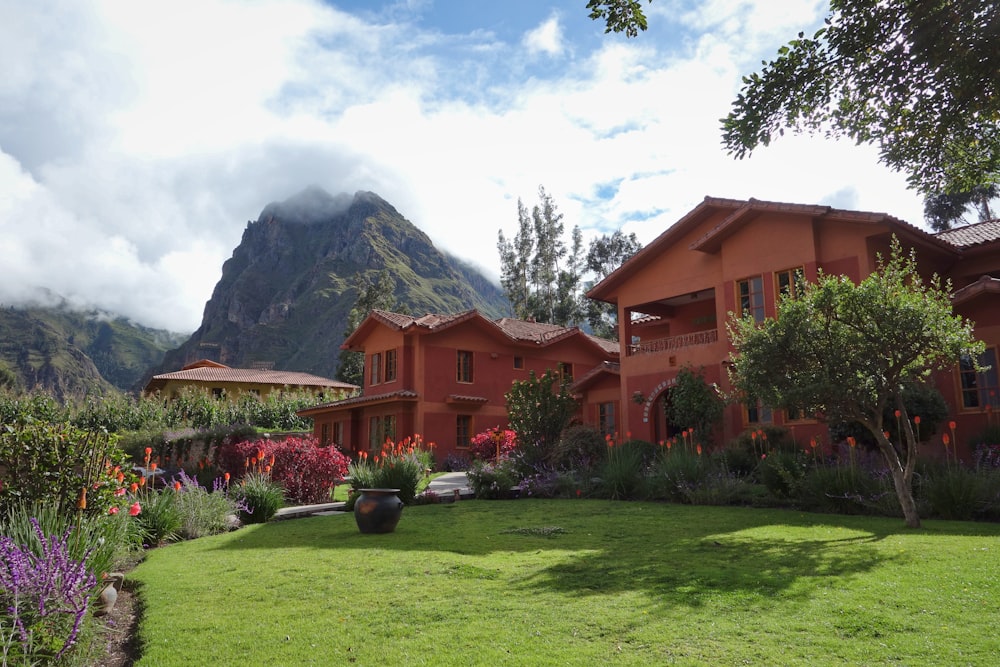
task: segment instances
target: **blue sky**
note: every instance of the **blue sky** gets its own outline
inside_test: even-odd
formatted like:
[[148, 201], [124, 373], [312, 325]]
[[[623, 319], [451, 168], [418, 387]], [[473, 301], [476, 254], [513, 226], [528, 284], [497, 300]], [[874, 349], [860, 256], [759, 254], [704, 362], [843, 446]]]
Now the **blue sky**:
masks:
[[719, 124], [739, 89], [740, 81], [798, 32], [820, 26], [827, 3], [816, 0], [656, 0], [647, 6], [650, 30], [633, 39], [603, 33], [603, 25], [589, 20], [584, 1], [492, 1], [180, 0], [166, 5], [124, 0], [0, 2], [0, 239], [0, 260], [5, 268], [0, 303], [20, 303], [46, 287], [80, 305], [101, 307], [153, 326], [191, 332], [245, 227], [267, 205], [315, 184], [334, 194], [368, 189], [381, 195], [443, 248], [497, 275], [496, 232], [515, 233], [518, 198], [532, 206], [540, 185], [553, 195], [568, 228], [579, 224], [586, 238], [620, 228], [648, 242], [707, 196], [766, 199], [886, 212], [921, 225], [921, 199], [905, 188], [905, 178], [878, 165], [875, 149], [813, 137], [789, 136], [739, 162], [721, 148]]

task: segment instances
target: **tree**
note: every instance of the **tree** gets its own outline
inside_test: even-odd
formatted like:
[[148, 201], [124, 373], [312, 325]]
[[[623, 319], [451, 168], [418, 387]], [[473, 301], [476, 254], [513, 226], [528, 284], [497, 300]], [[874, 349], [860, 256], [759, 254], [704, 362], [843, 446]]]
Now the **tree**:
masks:
[[[611, 234], [598, 237], [592, 240], [586, 259], [586, 269], [595, 277], [586, 286], [586, 291], [605, 278], [642, 248], [634, 233], [626, 235], [619, 229]], [[587, 299], [586, 307], [587, 318], [594, 335], [616, 341], [618, 337], [617, 305]]]
[[978, 222], [992, 220], [994, 216], [990, 207], [990, 201], [1000, 197], [1000, 185], [994, 184], [986, 186], [977, 186], [966, 192], [954, 194], [946, 194], [942, 193], [925, 197], [924, 212], [925, 221], [936, 231], [944, 231], [950, 229], [955, 222], [965, 223], [965, 214], [971, 209], [977, 214]]
[[590, 12], [589, 17], [593, 20], [605, 20], [606, 26], [605, 33], [613, 32], [618, 33], [624, 32], [627, 37], [636, 37], [639, 31], [645, 31], [647, 27], [647, 20], [642, 9], [640, 0], [588, 0], [587, 8]]
[[642, 247], [633, 233], [626, 235], [619, 231], [593, 239], [585, 256], [583, 236], [578, 226], [571, 231], [571, 244], [568, 249], [563, 239], [564, 225], [552, 197], [539, 187], [540, 203], [530, 211], [518, 200], [518, 230], [513, 239], [507, 239], [501, 229], [498, 234], [498, 248], [501, 264], [501, 283], [515, 318], [568, 326], [577, 326], [588, 320], [595, 335], [611, 339], [617, 339], [617, 309], [612, 305], [589, 301], [583, 297], [583, 292], [608, 275]]
[[[348, 315], [344, 336], [349, 337], [373, 309], [402, 311], [406, 309], [397, 302], [395, 294], [396, 283], [387, 270], [383, 269], [373, 277], [368, 273], [357, 272], [352, 280], [352, 288], [357, 294], [355, 304]], [[345, 350], [340, 352], [337, 374], [338, 380], [360, 386], [364, 385], [364, 353]]]
[[[952, 313], [948, 284], [943, 289], [936, 277], [925, 285], [918, 274], [913, 251], [906, 255], [894, 237], [888, 262], [879, 257], [878, 270], [855, 286], [847, 277], [821, 275], [816, 283], [808, 283], [798, 296], [781, 300], [777, 317], [757, 324], [752, 317], [732, 318], [727, 327], [734, 346], [730, 375], [734, 388], [745, 397], [753, 397], [774, 408], [802, 410], [829, 422], [857, 422], [871, 434], [890, 471], [907, 526], [919, 528], [920, 522], [912, 491], [912, 478], [917, 456], [917, 437], [913, 427], [918, 415], [909, 415], [903, 392], [938, 370], [949, 368], [962, 358], [977, 359], [984, 346], [973, 338], [972, 323]], [[886, 437], [885, 408], [894, 406], [899, 411], [902, 436], [894, 441]]]
[[684, 367], [677, 374], [676, 383], [670, 390], [668, 409], [670, 421], [684, 429], [693, 428], [696, 441], [707, 444], [711, 439], [712, 429], [722, 420], [724, 405], [717, 388], [707, 383], [702, 370], [695, 371], [688, 367]]
[[567, 326], [579, 324], [584, 318], [580, 295], [582, 256], [582, 233], [575, 227], [572, 233], [573, 246], [568, 250], [563, 239], [564, 227], [561, 214], [551, 196], [540, 186], [539, 191], [540, 202], [529, 212], [522, 202], [518, 201], [519, 229], [513, 240], [507, 240], [501, 229], [498, 234], [498, 249], [501, 261], [501, 284], [511, 304], [514, 317]]
[[525, 466], [548, 465], [554, 463], [560, 436], [579, 408], [578, 404], [569, 391], [567, 382], [551, 369], [538, 378], [532, 370], [527, 380], [515, 381], [505, 396], [510, 429], [517, 433], [518, 448]]
[[971, 192], [974, 187], [996, 185], [1000, 176], [1000, 51], [995, 45], [1000, 37], [1000, 5], [990, 0], [831, 0], [826, 25], [811, 37], [800, 35], [779, 49], [777, 58], [746, 78], [729, 115], [723, 121], [723, 144], [740, 159], [786, 130], [824, 133], [878, 146], [882, 163], [907, 174], [909, 185], [926, 196], [939, 193], [954, 194]]

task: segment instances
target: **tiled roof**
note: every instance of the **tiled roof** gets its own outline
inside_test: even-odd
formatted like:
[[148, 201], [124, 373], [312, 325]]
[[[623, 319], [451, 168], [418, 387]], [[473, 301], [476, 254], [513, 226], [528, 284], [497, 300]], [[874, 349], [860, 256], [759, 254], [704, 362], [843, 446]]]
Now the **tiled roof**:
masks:
[[161, 385], [167, 381], [189, 381], [196, 382], [268, 384], [278, 386], [303, 386], [333, 388], [353, 390], [359, 388], [355, 385], [300, 372], [233, 368], [216, 366], [201, 366], [153, 376], [151, 382]]
[[501, 318], [493, 322], [512, 339], [532, 342], [543, 343], [561, 335], [572, 329], [563, 326], [508, 318]]
[[937, 233], [937, 237], [957, 247], [964, 248], [1000, 241], [1000, 219], [996, 219], [973, 224]]
[[446, 402], [451, 403], [479, 403], [483, 404], [488, 402], [489, 399], [485, 397], [466, 395], [452, 394], [447, 396]]
[[974, 282], [962, 288], [955, 291], [952, 295], [952, 302], [956, 304], [963, 302], [985, 293], [1000, 294], [1000, 279], [988, 275], [984, 275]]
[[611, 362], [605, 361], [591, 369], [572, 383], [569, 389], [573, 393], [578, 393], [591, 383], [598, 377], [605, 374], [620, 375], [620, 364], [616, 362]]
[[409, 390], [400, 390], [391, 392], [379, 394], [358, 396], [315, 406], [297, 411], [297, 414], [301, 416], [307, 416], [331, 409], [336, 409], [358, 405], [395, 400], [414, 400], [419, 397], [416, 392]]

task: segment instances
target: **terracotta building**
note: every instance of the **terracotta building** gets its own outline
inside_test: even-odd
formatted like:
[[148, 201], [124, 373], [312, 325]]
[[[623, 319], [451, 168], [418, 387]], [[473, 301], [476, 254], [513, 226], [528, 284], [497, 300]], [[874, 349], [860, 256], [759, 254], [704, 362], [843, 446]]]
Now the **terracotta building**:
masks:
[[[375, 309], [345, 341], [342, 347], [365, 354], [364, 395], [303, 410], [297, 414], [314, 419], [314, 433], [325, 443], [335, 443], [352, 456], [361, 450], [377, 451], [386, 438], [398, 439], [415, 434], [435, 444], [438, 462], [468, 447], [470, 438], [483, 430], [508, 424], [504, 396], [514, 381], [528, 379], [532, 370], [539, 376], [551, 368], [571, 380], [609, 366], [618, 356], [618, 344], [586, 334], [578, 328], [507, 319], [490, 320], [474, 310], [452, 315], [429, 315], [415, 317]], [[618, 410], [618, 397], [605, 392], [597, 398], [609, 398], [608, 412]], [[596, 415], [596, 407], [588, 412]]]
[[274, 391], [296, 390], [321, 394], [331, 399], [339, 399], [353, 394], [360, 388], [354, 385], [305, 373], [264, 369], [244, 369], [234, 368], [209, 360], [201, 360], [185, 366], [181, 370], [153, 376], [144, 389], [147, 394], [158, 393], [164, 396], [175, 396], [182, 388], [197, 388], [206, 390], [218, 397], [236, 397], [243, 393], [252, 393], [264, 398]]
[[[955, 311], [976, 322], [975, 335], [989, 346], [981, 361], [993, 368], [977, 374], [967, 362], [935, 379], [962, 433], [971, 435], [982, 430], [1000, 405], [997, 366], [1000, 337], [1000, 221], [985, 222], [934, 235], [887, 214], [834, 209], [830, 207], [708, 197], [588, 293], [588, 297], [617, 305], [619, 319], [620, 365], [598, 369], [575, 385], [592, 411], [587, 421], [599, 423], [593, 409], [615, 395], [622, 409], [617, 428], [636, 437], [656, 442], [675, 434], [683, 425], [667, 423], [664, 403], [679, 371], [685, 366], [702, 370], [707, 381], [728, 390], [727, 366], [731, 348], [724, 326], [731, 312], [751, 312], [758, 318], [773, 317], [779, 294], [795, 291], [799, 279], [814, 280], [818, 273], [846, 275], [857, 283], [876, 269], [878, 253], [887, 258], [892, 235], [899, 238], [904, 248], [915, 248], [919, 269], [929, 277], [933, 272], [952, 281]], [[725, 443], [745, 429], [765, 422], [786, 426], [803, 439], [826, 434], [826, 427], [805, 415], [770, 410], [766, 405], [729, 405], [715, 441]]]

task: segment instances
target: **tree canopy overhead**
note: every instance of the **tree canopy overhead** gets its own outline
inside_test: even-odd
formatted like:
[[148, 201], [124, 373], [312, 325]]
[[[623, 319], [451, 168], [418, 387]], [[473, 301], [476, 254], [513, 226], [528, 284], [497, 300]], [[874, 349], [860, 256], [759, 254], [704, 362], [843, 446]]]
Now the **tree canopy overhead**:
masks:
[[[926, 380], [932, 371], [950, 368], [963, 357], [976, 361], [984, 346], [973, 338], [973, 323], [953, 313], [947, 286], [942, 288], [935, 279], [929, 284], [922, 283], [913, 254], [905, 255], [895, 238], [889, 260], [881, 263], [877, 271], [856, 285], [844, 276], [822, 276], [795, 297], [781, 300], [777, 317], [758, 324], [751, 315], [729, 322], [729, 333], [735, 349], [730, 370], [731, 380], [738, 393], [774, 408], [800, 410], [828, 421], [859, 422], [872, 436], [891, 473], [907, 525], [920, 526], [912, 491], [912, 479], [917, 453], [917, 436], [907, 409], [903, 392]], [[889, 441], [884, 422], [886, 408], [898, 410], [904, 433], [897, 441]]]
[[1000, 178], [1000, 36], [1000, 5], [990, 0], [831, 0], [826, 25], [809, 38], [802, 33], [779, 50], [777, 58], [747, 77], [729, 115], [723, 119], [723, 143], [738, 159], [747, 156], [756, 146], [766, 146], [785, 131], [820, 132], [878, 146], [882, 163], [907, 174], [910, 186], [925, 195], [964, 193], [975, 187], [996, 184]]

